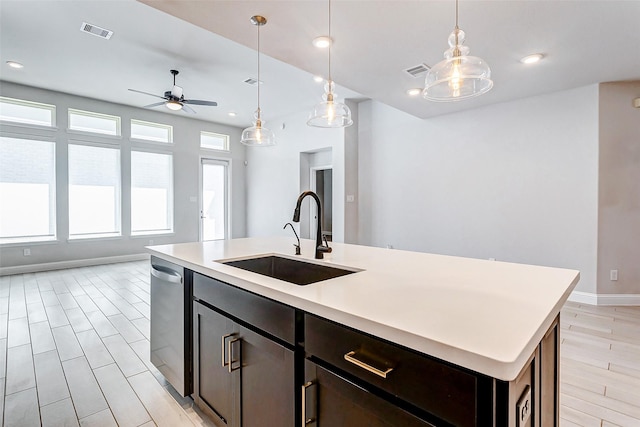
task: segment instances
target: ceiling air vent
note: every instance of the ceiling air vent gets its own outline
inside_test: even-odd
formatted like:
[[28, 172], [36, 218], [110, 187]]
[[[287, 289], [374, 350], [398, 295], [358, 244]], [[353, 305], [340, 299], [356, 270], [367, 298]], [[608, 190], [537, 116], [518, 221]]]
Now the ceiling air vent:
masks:
[[84, 21], [81, 27], [81, 31], [100, 37], [104, 39], [110, 39], [114, 32], [85, 22]]
[[428, 65], [424, 64], [421, 64], [414, 66], [404, 70], [407, 73], [411, 76], [415, 78], [419, 77], [423, 74], [427, 72], [430, 68]]
[[259, 82], [257, 79], [253, 78], [248, 78], [242, 81], [250, 85], [254, 85], [258, 84], [258, 81], [261, 85], [263, 82], [261, 81]]

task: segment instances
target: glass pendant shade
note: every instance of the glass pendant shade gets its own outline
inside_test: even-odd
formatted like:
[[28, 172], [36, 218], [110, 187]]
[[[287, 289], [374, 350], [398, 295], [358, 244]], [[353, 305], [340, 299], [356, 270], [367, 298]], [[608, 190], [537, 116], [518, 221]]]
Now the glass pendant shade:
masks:
[[335, 100], [335, 95], [333, 91], [334, 85], [333, 81], [328, 81], [325, 85], [325, 93], [323, 96], [323, 101], [316, 105], [310, 114], [307, 123], [310, 126], [326, 128], [335, 128], [351, 126], [353, 123], [349, 107], [345, 104]]
[[262, 126], [262, 122], [259, 115], [259, 112], [256, 112], [256, 119], [253, 123], [253, 126], [244, 129], [241, 136], [241, 143], [248, 146], [272, 146], [276, 144], [275, 136], [274, 132]]
[[480, 58], [468, 55], [470, 49], [464, 45], [465, 33], [456, 26], [455, 30], [450, 34], [448, 41], [450, 48], [444, 52], [445, 59], [434, 66], [428, 71], [425, 80], [424, 98], [433, 101], [448, 102], [466, 99], [478, 96], [490, 90], [493, 86], [490, 69], [486, 62]]

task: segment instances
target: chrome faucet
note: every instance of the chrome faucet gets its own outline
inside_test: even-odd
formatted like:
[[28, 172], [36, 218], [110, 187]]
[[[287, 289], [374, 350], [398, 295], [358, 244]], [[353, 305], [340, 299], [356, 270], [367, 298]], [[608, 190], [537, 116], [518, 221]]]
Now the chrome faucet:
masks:
[[317, 217], [317, 225], [316, 242], [315, 259], [323, 259], [323, 253], [330, 253], [332, 249], [325, 240], [326, 245], [323, 244], [323, 236], [321, 232], [322, 218], [322, 209], [320, 200], [316, 193], [310, 191], [306, 191], [301, 193], [297, 201], [293, 217], [293, 222], [300, 222], [300, 209], [303, 199], [307, 196], [311, 196], [316, 201], [318, 214]]
[[289, 222], [288, 223], [287, 222], [283, 228], [284, 229], [286, 229], [287, 226], [290, 226], [297, 240], [297, 244], [294, 244], [295, 248], [295, 255], [299, 255], [301, 254], [300, 241], [299, 237], [293, 225]]

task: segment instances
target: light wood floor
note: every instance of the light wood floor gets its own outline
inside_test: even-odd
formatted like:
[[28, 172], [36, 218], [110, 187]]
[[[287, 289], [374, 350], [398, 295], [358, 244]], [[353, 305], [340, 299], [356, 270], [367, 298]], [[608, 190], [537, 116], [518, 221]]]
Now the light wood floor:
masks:
[[[0, 405], [5, 426], [60, 426], [64, 425], [105, 426], [199, 426], [211, 424], [189, 399], [180, 398], [149, 361], [149, 262], [133, 262], [4, 277], [0, 278]], [[600, 426], [640, 427], [640, 307], [597, 307], [568, 303], [562, 311], [561, 412], [561, 427]]]

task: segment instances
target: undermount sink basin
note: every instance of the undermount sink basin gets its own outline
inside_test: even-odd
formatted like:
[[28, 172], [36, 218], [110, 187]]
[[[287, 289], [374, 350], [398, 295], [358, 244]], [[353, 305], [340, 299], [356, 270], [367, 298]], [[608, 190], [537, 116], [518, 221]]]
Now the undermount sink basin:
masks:
[[268, 255], [249, 259], [225, 261], [220, 261], [224, 264], [285, 281], [298, 285], [306, 285], [342, 276], [357, 272], [356, 271], [316, 264], [308, 262], [295, 260], [273, 255]]

